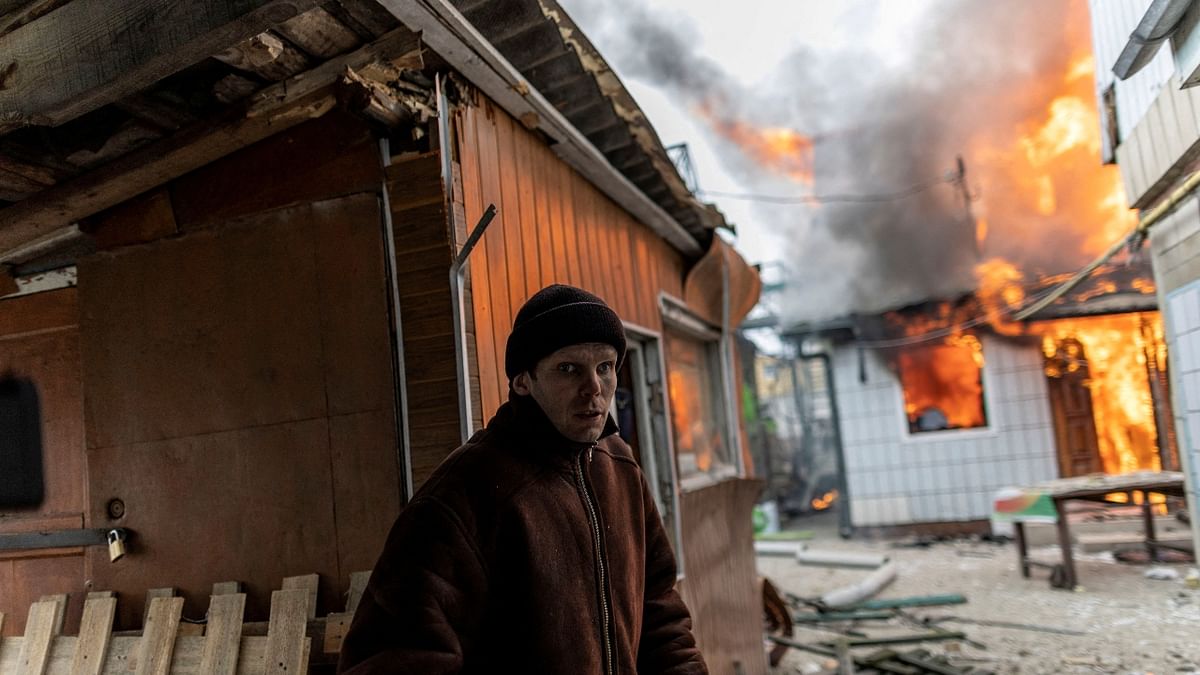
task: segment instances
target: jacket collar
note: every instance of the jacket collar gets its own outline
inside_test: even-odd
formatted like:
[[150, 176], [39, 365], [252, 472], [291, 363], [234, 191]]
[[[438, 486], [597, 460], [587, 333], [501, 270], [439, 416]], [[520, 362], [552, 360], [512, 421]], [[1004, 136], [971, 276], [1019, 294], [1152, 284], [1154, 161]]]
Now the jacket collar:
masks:
[[[562, 435], [553, 425], [542, 409], [531, 396], [518, 395], [510, 389], [508, 402], [501, 405], [496, 414], [488, 424], [487, 429], [507, 437], [517, 442], [518, 447], [527, 447], [538, 454], [553, 458], [572, 459], [577, 453], [594, 445], [570, 440]], [[600, 437], [602, 439], [617, 433], [620, 429], [610, 413]]]

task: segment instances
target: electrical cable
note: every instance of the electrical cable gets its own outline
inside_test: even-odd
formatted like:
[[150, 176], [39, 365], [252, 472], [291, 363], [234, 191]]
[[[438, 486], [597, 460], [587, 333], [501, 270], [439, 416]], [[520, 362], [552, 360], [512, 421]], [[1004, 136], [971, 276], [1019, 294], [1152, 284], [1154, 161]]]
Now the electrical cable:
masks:
[[942, 184], [956, 184], [958, 180], [957, 176], [950, 176], [914, 185], [900, 191], [881, 193], [812, 195], [788, 196], [716, 191], [701, 189], [696, 192], [707, 196], [779, 204], [815, 204], [838, 203], [874, 203], [900, 200], [920, 193]]
[[[899, 347], [937, 340], [989, 322], [990, 318], [987, 314], [979, 315], [955, 325], [939, 328], [922, 334], [884, 340], [856, 341], [855, 345], [867, 348], [886, 348]], [[1053, 287], [1027, 299], [1026, 308], [1033, 306], [1055, 293], [1057, 287]], [[1009, 313], [1015, 315], [1025, 310], [1019, 309]]]

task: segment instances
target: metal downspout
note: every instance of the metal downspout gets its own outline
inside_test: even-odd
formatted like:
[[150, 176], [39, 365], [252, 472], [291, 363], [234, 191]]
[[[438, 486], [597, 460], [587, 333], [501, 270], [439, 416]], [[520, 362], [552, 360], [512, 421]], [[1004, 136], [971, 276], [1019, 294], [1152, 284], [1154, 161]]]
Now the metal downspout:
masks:
[[[406, 504], [414, 493], [411, 466], [411, 446], [409, 434], [407, 387], [399, 289], [395, 267], [396, 251], [395, 237], [386, 177], [381, 190], [382, 224], [385, 248], [384, 262], [386, 275], [391, 338], [393, 343], [393, 375], [397, 391], [394, 397], [395, 417], [399, 429], [400, 447], [397, 456], [397, 467], [401, 477], [401, 504]], [[390, 143], [386, 137], [378, 140], [382, 167], [387, 168], [391, 163]]]
[[734, 342], [732, 338], [730, 322], [730, 297], [728, 260], [726, 250], [723, 245], [722, 250], [722, 321], [721, 344], [722, 368], [724, 372], [727, 392], [727, 432], [730, 436], [730, 448], [736, 453], [735, 466], [739, 477], [746, 477], [746, 470], [741, 442], [741, 429], [739, 413], [741, 396], [739, 381], [734, 371], [733, 348]]

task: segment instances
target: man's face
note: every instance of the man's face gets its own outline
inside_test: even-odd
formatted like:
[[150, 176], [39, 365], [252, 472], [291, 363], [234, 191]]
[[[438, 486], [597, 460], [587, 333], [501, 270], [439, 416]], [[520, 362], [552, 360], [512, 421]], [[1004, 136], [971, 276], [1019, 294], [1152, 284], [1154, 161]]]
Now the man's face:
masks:
[[617, 382], [616, 364], [617, 352], [611, 345], [600, 343], [583, 343], [562, 348], [545, 357], [537, 363], [533, 370], [518, 374], [513, 381], [513, 389], [518, 394], [532, 396], [561, 435], [572, 441], [587, 443], [595, 442], [603, 431]]

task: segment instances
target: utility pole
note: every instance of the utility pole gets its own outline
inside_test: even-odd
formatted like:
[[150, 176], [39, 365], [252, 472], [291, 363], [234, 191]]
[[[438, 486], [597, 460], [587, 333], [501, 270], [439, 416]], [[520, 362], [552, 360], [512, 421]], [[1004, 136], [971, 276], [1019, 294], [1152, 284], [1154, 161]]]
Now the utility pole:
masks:
[[983, 255], [983, 242], [978, 231], [978, 224], [975, 219], [971, 207], [972, 197], [966, 179], [966, 173], [965, 162], [961, 154], [956, 156], [956, 171], [954, 180], [962, 194], [964, 206], [966, 223], [971, 229], [973, 245], [977, 261], [982, 261]]

